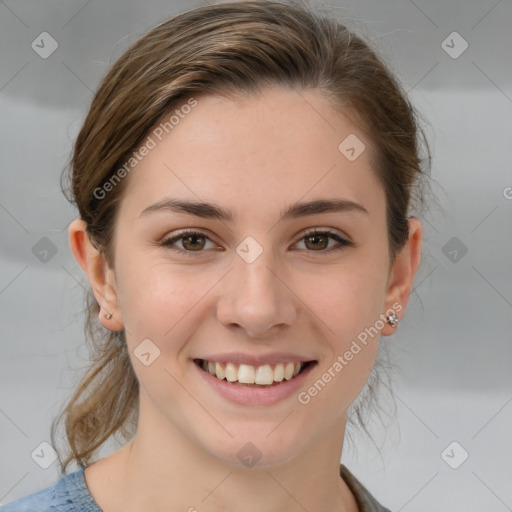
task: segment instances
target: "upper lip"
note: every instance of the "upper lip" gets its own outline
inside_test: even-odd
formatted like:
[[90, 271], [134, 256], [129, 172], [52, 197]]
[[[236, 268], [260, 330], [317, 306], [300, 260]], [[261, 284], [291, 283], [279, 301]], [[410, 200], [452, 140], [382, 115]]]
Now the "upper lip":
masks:
[[299, 362], [304, 363], [311, 361], [314, 361], [314, 359], [291, 353], [281, 352], [263, 355], [250, 355], [238, 352], [231, 352], [229, 353], [222, 353], [207, 355], [200, 358], [194, 358], [214, 362], [219, 362], [239, 364], [246, 364], [255, 366], [259, 366], [267, 364], [275, 364], [292, 362], [293, 363]]

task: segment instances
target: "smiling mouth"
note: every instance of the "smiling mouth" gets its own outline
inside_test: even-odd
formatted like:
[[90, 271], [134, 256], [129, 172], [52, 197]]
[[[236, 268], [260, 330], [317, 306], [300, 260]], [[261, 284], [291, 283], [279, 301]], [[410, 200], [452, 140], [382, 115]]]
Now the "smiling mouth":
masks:
[[266, 364], [258, 366], [251, 365], [208, 361], [201, 359], [194, 359], [194, 363], [202, 370], [206, 372], [220, 380], [225, 380], [230, 383], [246, 387], [262, 388], [275, 386], [284, 381], [288, 381], [293, 379], [311, 365], [316, 363], [316, 361], [299, 362], [286, 362], [275, 364]]

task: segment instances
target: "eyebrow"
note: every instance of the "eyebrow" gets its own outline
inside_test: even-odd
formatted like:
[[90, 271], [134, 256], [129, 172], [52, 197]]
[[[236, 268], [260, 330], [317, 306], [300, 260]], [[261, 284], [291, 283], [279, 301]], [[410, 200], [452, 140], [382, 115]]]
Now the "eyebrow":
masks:
[[[203, 218], [216, 219], [227, 221], [233, 221], [235, 217], [232, 211], [223, 208], [215, 204], [206, 202], [198, 202], [186, 200], [179, 200], [171, 198], [166, 198], [144, 209], [139, 218], [153, 212], [159, 212], [164, 211], [188, 214]], [[339, 199], [323, 199], [307, 202], [298, 202], [281, 211], [280, 219], [283, 220], [298, 218], [316, 214], [336, 212], [359, 212], [367, 214], [370, 212], [360, 204], [351, 200]]]

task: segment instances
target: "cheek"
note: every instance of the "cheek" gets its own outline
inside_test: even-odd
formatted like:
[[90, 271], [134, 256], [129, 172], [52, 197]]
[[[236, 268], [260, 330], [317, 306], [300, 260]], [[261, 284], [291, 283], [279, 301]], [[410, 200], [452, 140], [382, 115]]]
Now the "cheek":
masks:
[[333, 406], [343, 405], [342, 410], [353, 402], [365, 384], [374, 365], [378, 350], [381, 329], [384, 325], [382, 318], [386, 276], [384, 266], [367, 264], [362, 258], [358, 264], [349, 265], [316, 282], [317, 286], [310, 286], [307, 298], [307, 302], [318, 318], [327, 345], [329, 349], [320, 369], [322, 383], [317, 386], [320, 390], [325, 383], [330, 390], [325, 397], [329, 396]]
[[303, 286], [305, 302], [323, 323], [329, 339], [341, 350], [349, 340], [356, 336], [363, 330], [374, 325], [379, 318], [384, 303], [385, 293], [386, 275], [384, 265], [377, 265], [365, 262], [364, 257], [352, 262], [346, 262], [341, 266], [332, 268], [327, 272], [307, 280]]
[[125, 325], [128, 339], [132, 338], [131, 342], [136, 343], [142, 339], [149, 338], [162, 347], [180, 334], [187, 325], [186, 319], [198, 314], [201, 310], [202, 300], [218, 280], [218, 276], [208, 273], [199, 273], [191, 269], [179, 268], [166, 262], [152, 263], [134, 258], [133, 260], [121, 262], [119, 270], [120, 280], [122, 284], [119, 295], [121, 311]]

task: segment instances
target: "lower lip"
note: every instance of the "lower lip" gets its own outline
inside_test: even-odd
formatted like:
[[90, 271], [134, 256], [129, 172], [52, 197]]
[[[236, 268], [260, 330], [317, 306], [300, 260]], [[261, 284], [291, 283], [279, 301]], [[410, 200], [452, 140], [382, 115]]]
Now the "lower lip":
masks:
[[295, 377], [287, 381], [285, 380], [278, 384], [268, 387], [247, 387], [229, 382], [225, 380], [221, 380], [213, 376], [208, 372], [201, 369], [196, 363], [192, 362], [193, 365], [204, 380], [209, 385], [224, 398], [234, 403], [241, 405], [271, 405], [285, 399], [298, 392], [310, 372], [317, 363], [311, 363], [300, 373]]

